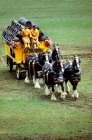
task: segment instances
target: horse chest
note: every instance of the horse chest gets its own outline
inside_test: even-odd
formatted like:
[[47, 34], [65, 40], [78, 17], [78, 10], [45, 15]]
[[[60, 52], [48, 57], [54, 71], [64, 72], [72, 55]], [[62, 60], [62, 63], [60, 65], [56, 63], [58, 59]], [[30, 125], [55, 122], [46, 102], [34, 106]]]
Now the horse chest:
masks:
[[59, 74], [53, 74], [55, 75], [51, 74], [50, 73], [49, 79], [48, 79], [51, 84], [53, 83], [54, 84], [59, 84], [63, 82], [64, 82], [64, 80], [63, 75], [62, 75], [58, 73]]
[[81, 82], [81, 75], [77, 76], [75, 75], [71, 75], [70, 80], [71, 82], [78, 83], [80, 80]]

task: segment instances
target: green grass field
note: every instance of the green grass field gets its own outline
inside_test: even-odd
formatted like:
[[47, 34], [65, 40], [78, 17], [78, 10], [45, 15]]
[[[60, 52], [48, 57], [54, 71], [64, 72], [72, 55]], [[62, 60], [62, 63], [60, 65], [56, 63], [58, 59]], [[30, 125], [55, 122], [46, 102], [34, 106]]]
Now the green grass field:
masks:
[[[33, 0], [25, 0], [27, 1], [21, 0], [0, 0], [0, 61], [0, 140], [91, 140], [92, 138], [92, 0], [52, 0], [54, 1], [48, 0], [39, 0], [41, 1]], [[69, 56], [73, 54], [80, 54], [81, 60], [82, 75], [82, 79], [78, 86], [79, 98], [78, 100], [74, 100], [70, 98], [67, 98], [63, 101], [52, 102], [50, 99], [44, 96], [44, 84], [41, 89], [34, 89], [33, 83], [27, 84], [24, 83], [24, 79], [20, 80], [15, 80], [15, 70], [11, 73], [8, 72], [6, 67], [1, 59], [2, 56], [5, 62], [5, 53], [2, 41], [2, 33], [7, 27], [7, 26], [11, 24], [12, 20], [17, 20], [21, 17], [24, 17], [36, 23], [47, 36], [51, 39], [53, 43], [57, 43], [59, 44], [62, 55], [67, 55]], [[70, 86], [71, 90], [72, 90], [71, 84]], [[70, 61], [72, 59], [69, 57]]]

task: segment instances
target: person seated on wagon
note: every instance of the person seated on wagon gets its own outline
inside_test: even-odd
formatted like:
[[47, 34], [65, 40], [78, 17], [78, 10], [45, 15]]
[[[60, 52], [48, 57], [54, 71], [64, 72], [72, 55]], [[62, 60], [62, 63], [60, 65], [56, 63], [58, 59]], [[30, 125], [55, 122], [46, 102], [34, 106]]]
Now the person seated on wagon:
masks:
[[27, 26], [26, 26], [21, 30], [20, 34], [22, 37], [23, 43], [24, 41], [24, 47], [26, 48], [30, 48], [30, 28], [29, 30]]
[[17, 47], [18, 45], [19, 47], [20, 42], [18, 37], [13, 37], [15, 38], [11, 39], [10, 44], [10, 48], [13, 49]]
[[30, 31], [30, 38], [32, 39], [32, 43], [34, 46], [34, 48], [38, 48], [39, 44], [38, 38], [39, 36], [39, 31], [36, 26], [35, 23]]

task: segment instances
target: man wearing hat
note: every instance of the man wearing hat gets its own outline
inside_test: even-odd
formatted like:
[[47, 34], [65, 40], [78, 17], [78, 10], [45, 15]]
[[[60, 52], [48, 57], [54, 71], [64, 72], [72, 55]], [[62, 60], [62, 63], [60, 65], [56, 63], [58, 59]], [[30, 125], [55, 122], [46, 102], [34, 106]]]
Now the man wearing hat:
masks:
[[26, 48], [30, 48], [30, 28], [29, 30], [27, 26], [25, 26], [21, 31], [20, 33], [22, 37], [22, 39], [24, 43], [24, 47]]
[[32, 39], [32, 43], [34, 46], [34, 48], [38, 48], [39, 44], [38, 38], [39, 36], [39, 31], [36, 26], [35, 23], [30, 31], [30, 36]]

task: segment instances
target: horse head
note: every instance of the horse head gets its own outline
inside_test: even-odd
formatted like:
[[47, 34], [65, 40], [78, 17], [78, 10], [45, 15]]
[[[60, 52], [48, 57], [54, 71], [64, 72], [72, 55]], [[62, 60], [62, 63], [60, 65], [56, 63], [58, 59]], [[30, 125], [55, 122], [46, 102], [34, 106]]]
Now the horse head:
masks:
[[49, 54], [45, 52], [44, 51], [42, 59], [46, 62], [49, 61]]
[[59, 73], [60, 72], [64, 73], [64, 65], [62, 60], [61, 59], [57, 59], [57, 60], [53, 62], [53, 70]]
[[58, 57], [59, 59], [60, 53], [59, 49], [58, 44], [56, 45], [54, 44], [53, 46], [54, 48], [52, 52], [52, 60], [55, 61]]
[[78, 55], [74, 55], [73, 61], [72, 62], [72, 66], [75, 71], [76, 71], [80, 70], [80, 62], [81, 64], [80, 59]]
[[64, 72], [64, 65], [62, 60], [60, 59], [59, 59], [55, 62], [57, 62], [57, 66], [58, 70], [60, 70], [63, 74]]
[[49, 54], [44, 52], [43, 53], [39, 53], [38, 58], [39, 58], [39, 62], [42, 64], [45, 64], [45, 62], [49, 62]]

